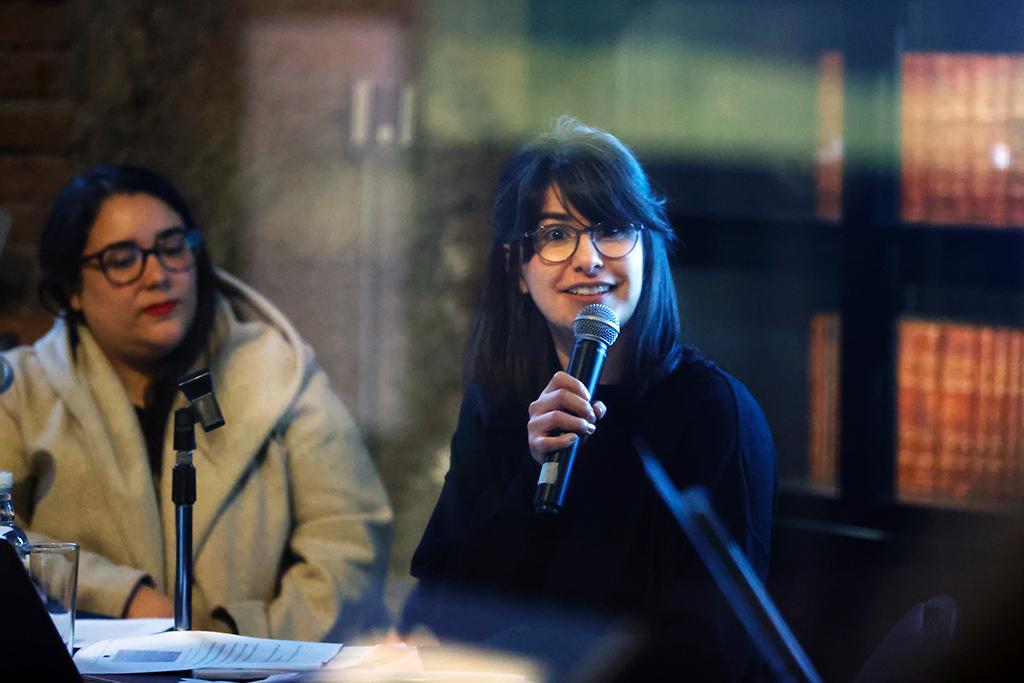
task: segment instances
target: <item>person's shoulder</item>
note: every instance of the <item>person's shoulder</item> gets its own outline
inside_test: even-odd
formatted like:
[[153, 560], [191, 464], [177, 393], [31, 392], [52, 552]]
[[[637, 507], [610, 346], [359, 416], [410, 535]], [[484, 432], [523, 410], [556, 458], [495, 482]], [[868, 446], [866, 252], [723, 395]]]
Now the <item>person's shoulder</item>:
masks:
[[758, 403], [744, 383], [719, 365], [696, 350], [687, 347], [673, 370], [652, 388], [645, 399], [647, 403], [662, 413], [669, 412], [681, 416], [685, 415], [701, 421], [716, 421], [727, 424], [754, 418], [760, 419], [762, 412]]
[[[239, 409], [247, 415], [263, 414], [267, 421], [277, 420], [302, 396], [316, 396], [308, 391], [323, 384], [313, 381], [322, 371], [316, 360], [314, 352], [280, 311], [251, 287], [223, 271], [217, 271], [218, 283], [215, 300], [216, 311], [209, 341], [210, 354], [209, 363], [219, 382], [227, 389], [222, 393], [237, 396], [240, 402]], [[263, 396], [258, 412], [251, 400], [253, 395]], [[332, 397], [333, 393], [328, 387], [327, 391]]]
[[38, 403], [44, 400], [43, 396], [51, 396], [57, 392], [59, 387], [65, 387], [75, 382], [72, 370], [71, 354], [66, 327], [59, 319], [48, 332], [33, 344], [19, 346], [0, 352], [2, 358], [7, 367], [6, 372], [9, 385], [2, 393], [3, 399], [9, 405], [16, 400], [29, 404]]
[[691, 404], [695, 406], [708, 406], [709, 402], [714, 405], [735, 402], [734, 384], [739, 382], [714, 362], [695, 349], [687, 347], [683, 351], [674, 369], [651, 389], [651, 397], [661, 402], [668, 401], [672, 403]]
[[223, 271], [217, 270], [218, 283], [215, 300], [216, 311], [213, 330], [211, 334], [211, 345], [218, 350], [220, 360], [241, 356], [249, 360], [256, 358], [263, 368], [267, 362], [279, 366], [287, 373], [293, 373], [313, 361], [313, 353], [292, 324], [278, 308], [249, 285]]
[[41, 374], [43, 366], [58, 366], [55, 371], [61, 371], [71, 363], [71, 349], [67, 327], [63, 320], [57, 319], [52, 327], [41, 337], [32, 344], [22, 345], [0, 352], [15, 371], [20, 372], [22, 376]]

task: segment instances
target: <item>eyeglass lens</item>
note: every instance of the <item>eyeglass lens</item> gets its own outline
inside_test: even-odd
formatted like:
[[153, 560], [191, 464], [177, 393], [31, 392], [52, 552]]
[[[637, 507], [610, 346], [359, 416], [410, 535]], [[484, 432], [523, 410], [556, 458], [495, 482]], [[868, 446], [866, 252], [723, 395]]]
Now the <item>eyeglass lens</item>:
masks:
[[173, 272], [184, 272], [194, 267], [194, 256], [193, 247], [197, 240], [191, 239], [187, 232], [183, 229], [164, 233], [158, 237], [153, 248], [146, 250], [133, 243], [127, 243], [110, 247], [104, 251], [101, 257], [101, 267], [108, 278], [115, 284], [127, 284], [140, 277], [144, 269], [146, 256], [151, 253], [155, 255], [164, 269]]
[[629, 254], [636, 245], [639, 235], [639, 229], [633, 225], [611, 225], [597, 224], [585, 230], [581, 230], [571, 225], [560, 223], [540, 225], [534, 236], [534, 247], [541, 258], [554, 262], [564, 261], [571, 257], [577, 249], [581, 233], [588, 232], [597, 252], [608, 258], [620, 258]]

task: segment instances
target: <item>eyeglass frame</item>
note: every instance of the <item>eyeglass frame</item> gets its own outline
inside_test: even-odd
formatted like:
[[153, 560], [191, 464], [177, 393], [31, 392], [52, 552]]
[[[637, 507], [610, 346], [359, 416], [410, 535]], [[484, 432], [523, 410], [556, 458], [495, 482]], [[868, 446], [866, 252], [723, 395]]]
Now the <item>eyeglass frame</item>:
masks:
[[[591, 242], [595, 250], [604, 258], [614, 260], [625, 258], [633, 251], [640, 242], [641, 234], [647, 227], [642, 224], [628, 222], [623, 224], [613, 221], [601, 221], [584, 228], [577, 228], [567, 222], [563, 221], [546, 225], [540, 225], [536, 228], [521, 234], [522, 239], [529, 239], [534, 252], [544, 263], [553, 265], [567, 262], [572, 259], [579, 248], [581, 235], [585, 233], [589, 234], [604, 227], [620, 227], [627, 226], [637, 231], [636, 239], [631, 247], [624, 254], [617, 256], [610, 256], [601, 251], [596, 240], [591, 237]], [[562, 260], [552, 260], [542, 256], [536, 244], [536, 236], [542, 229], [551, 225], [559, 225], [568, 228], [574, 232], [576, 240], [572, 252]]]
[[[157, 235], [152, 247], [144, 248], [132, 240], [124, 240], [112, 243], [91, 254], [80, 256], [80, 262], [83, 267], [90, 265], [92, 261], [96, 261], [95, 267], [101, 271], [108, 283], [114, 286], [126, 286], [137, 282], [144, 274], [148, 258], [151, 254], [157, 259], [161, 267], [169, 272], [178, 273], [189, 272], [195, 268], [195, 260], [188, 268], [178, 268], [168, 267], [162, 256], [161, 240], [173, 234], [183, 234], [186, 247], [194, 253], [203, 244], [203, 237], [201, 231], [195, 227], [174, 226], [163, 230]], [[108, 273], [103, 257], [109, 250], [133, 246], [141, 256], [140, 266], [137, 274], [129, 280], [122, 282], [115, 282]]]

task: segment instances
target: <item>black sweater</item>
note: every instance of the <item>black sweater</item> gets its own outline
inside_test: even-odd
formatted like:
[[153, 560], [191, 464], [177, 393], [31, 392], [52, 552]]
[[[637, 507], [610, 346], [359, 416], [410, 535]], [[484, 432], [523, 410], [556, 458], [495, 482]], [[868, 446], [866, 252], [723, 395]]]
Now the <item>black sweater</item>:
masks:
[[451, 450], [451, 462], [442, 493], [412, 561], [412, 572], [421, 582], [405, 607], [404, 624], [425, 623], [441, 636], [479, 641], [538, 620], [532, 617], [557, 607], [559, 613], [612, 615], [688, 625], [689, 638], [717, 640], [716, 647], [748, 649], [736, 623], [685, 537], [647, 479], [632, 438], [642, 435], [678, 487], [707, 486], [715, 510], [762, 579], [766, 577], [776, 476], [774, 445], [761, 409], [743, 385], [709, 361], [692, 354], [638, 401], [631, 401], [615, 386], [600, 386], [595, 395], [609, 407], [596, 432], [579, 449], [562, 514], [535, 515], [531, 504], [540, 469], [527, 450], [527, 406], [491, 406], [476, 386], [467, 388]]

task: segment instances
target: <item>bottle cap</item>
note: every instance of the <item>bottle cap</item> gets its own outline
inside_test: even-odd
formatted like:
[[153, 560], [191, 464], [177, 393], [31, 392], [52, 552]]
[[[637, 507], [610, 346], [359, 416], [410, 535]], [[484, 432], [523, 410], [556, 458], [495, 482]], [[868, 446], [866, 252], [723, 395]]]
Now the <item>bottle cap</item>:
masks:
[[13, 476], [12, 472], [8, 471], [0, 471], [0, 490], [6, 489], [8, 490], [12, 488], [13, 484]]

